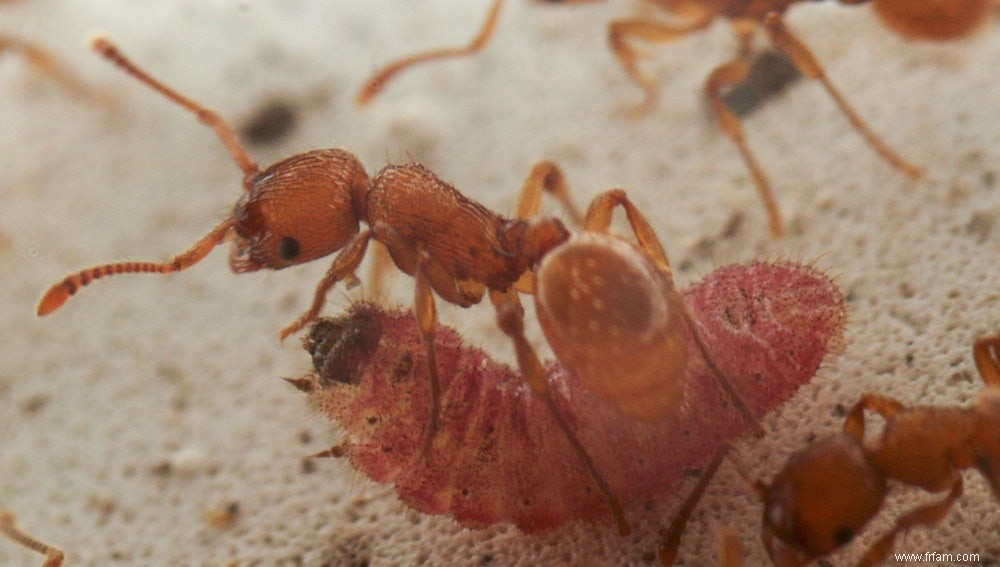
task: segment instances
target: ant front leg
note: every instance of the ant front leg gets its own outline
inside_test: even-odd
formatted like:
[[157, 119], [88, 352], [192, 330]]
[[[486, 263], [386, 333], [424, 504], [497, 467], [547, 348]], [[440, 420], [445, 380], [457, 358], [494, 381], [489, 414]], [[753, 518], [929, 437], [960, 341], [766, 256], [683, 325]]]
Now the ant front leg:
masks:
[[765, 27], [772, 42], [781, 52], [787, 55], [802, 75], [819, 81], [854, 128], [885, 161], [911, 178], [916, 180], [922, 176], [922, 170], [901, 157], [873, 132], [860, 117], [826, 75], [825, 71], [809, 50], [784, 23], [780, 15], [776, 13], [769, 13], [765, 19]]
[[427, 277], [426, 270], [428, 263], [428, 255], [424, 249], [417, 249], [417, 263], [414, 276], [416, 281], [413, 311], [426, 353], [430, 382], [431, 404], [430, 416], [421, 455], [427, 456], [434, 437], [437, 433], [440, 409], [441, 390], [435, 351], [435, 334], [437, 322], [436, 307], [430, 282]]
[[38, 553], [46, 556], [45, 561], [41, 567], [59, 567], [63, 564], [64, 558], [64, 553], [56, 547], [44, 543], [22, 531], [17, 525], [13, 514], [8, 511], [0, 511], [0, 534], [21, 545]]
[[495, 0], [479, 31], [469, 44], [463, 47], [455, 47], [435, 49], [411, 55], [392, 62], [376, 72], [365, 84], [355, 97], [355, 103], [359, 106], [365, 106], [376, 96], [381, 92], [389, 81], [400, 72], [415, 65], [433, 60], [469, 56], [481, 50], [488, 42], [493, 35], [504, 0]]
[[706, 364], [755, 436], [760, 437], [764, 436], [764, 429], [741, 395], [737, 392], [716, 362], [715, 358], [701, 334], [695, 320], [675, 287], [667, 255], [653, 229], [644, 216], [621, 189], [615, 189], [601, 194], [592, 201], [585, 218], [584, 229], [589, 232], [606, 233], [610, 225], [612, 212], [617, 205], [623, 207], [632, 230], [638, 242], [640, 248], [653, 263], [667, 282], [669, 289], [665, 292], [675, 296], [673, 302], [680, 308], [685, 324], [695, 341]]
[[953, 482], [950, 492], [942, 501], [917, 508], [905, 514], [898, 519], [891, 531], [876, 542], [859, 562], [858, 567], [872, 567], [882, 563], [892, 549], [896, 536], [914, 526], [932, 526], [944, 519], [954, 504], [963, 495], [963, 485], [962, 476], [957, 472], [953, 472]]
[[365, 230], [354, 236], [336, 257], [332, 265], [318, 285], [315, 291], [313, 301], [309, 309], [298, 317], [294, 322], [280, 331], [278, 339], [282, 341], [287, 337], [297, 332], [318, 316], [324, 305], [329, 290], [338, 282], [353, 275], [365, 255], [369, 241], [374, 234], [369, 230]]
[[632, 81], [643, 90], [643, 100], [631, 109], [630, 114], [637, 117], [647, 114], [656, 106], [659, 88], [654, 78], [640, 69], [637, 63], [642, 56], [631, 44], [631, 40], [637, 39], [652, 43], [667, 43], [681, 38], [689, 34], [706, 28], [712, 20], [711, 16], [693, 20], [683, 25], [679, 26], [642, 19], [619, 20], [611, 23], [608, 29], [608, 40], [611, 50], [623, 69]]
[[597, 469], [594, 462], [561, 415], [553, 399], [547, 376], [536, 353], [529, 343], [524, 333], [524, 312], [516, 291], [512, 289], [504, 291], [490, 290], [489, 295], [497, 313], [498, 325], [505, 334], [513, 340], [519, 368], [534, 393], [543, 401], [587, 471], [607, 500], [621, 535], [625, 537], [630, 531], [620, 502], [608, 483]]

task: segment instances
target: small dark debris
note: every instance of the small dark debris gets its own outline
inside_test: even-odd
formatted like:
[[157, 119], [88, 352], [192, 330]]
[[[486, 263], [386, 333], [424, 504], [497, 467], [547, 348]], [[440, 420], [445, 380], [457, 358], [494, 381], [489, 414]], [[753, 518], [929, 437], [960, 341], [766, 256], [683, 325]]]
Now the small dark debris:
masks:
[[252, 146], [263, 146], [276, 144], [282, 141], [294, 131], [297, 125], [298, 119], [296, 106], [291, 102], [274, 99], [259, 107], [243, 124], [240, 128], [240, 137]]

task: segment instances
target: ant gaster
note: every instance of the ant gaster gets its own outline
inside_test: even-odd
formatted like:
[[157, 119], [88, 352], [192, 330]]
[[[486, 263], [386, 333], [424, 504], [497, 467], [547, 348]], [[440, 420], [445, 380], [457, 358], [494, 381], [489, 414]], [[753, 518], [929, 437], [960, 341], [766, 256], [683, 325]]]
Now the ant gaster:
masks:
[[[469, 199], [420, 164], [388, 165], [369, 178], [357, 157], [342, 149], [315, 150], [287, 158], [263, 170], [250, 158], [229, 126], [215, 113], [182, 96], [134, 65], [109, 41], [98, 36], [91, 47], [118, 67], [192, 113], [214, 130], [244, 174], [244, 192], [231, 215], [184, 252], [165, 263], [125, 262], [97, 266], [72, 274], [50, 288], [41, 299], [37, 312], [43, 316], [59, 308], [82, 287], [105, 276], [141, 272], [166, 274], [190, 268], [228, 237], [234, 238], [229, 264], [236, 273], [291, 267], [339, 251], [317, 288], [310, 308], [279, 334], [282, 340], [319, 316], [329, 290], [338, 282], [353, 277], [372, 239], [385, 246], [398, 269], [415, 278], [414, 314], [427, 352], [433, 407], [425, 438], [425, 453], [436, 432], [440, 403], [439, 379], [433, 345], [437, 318], [433, 292], [448, 302], [465, 307], [477, 303], [487, 293], [496, 310], [498, 325], [513, 341], [519, 366], [534, 392], [544, 400], [591, 477], [606, 498], [622, 533], [628, 530], [619, 502], [554, 405], [543, 367], [523, 332], [523, 311], [518, 292], [537, 294], [537, 309], [554, 353], [576, 372], [583, 383], [614, 402], [627, 416], [648, 420], [669, 415], [680, 401], [674, 383], [685, 371], [686, 358], [674, 347], [691, 333], [723, 388], [758, 436], [763, 429], [719, 369], [673, 283], [668, 259], [651, 226], [621, 189], [608, 191], [595, 198], [582, 221], [584, 233], [572, 234], [557, 218], [537, 216], [543, 191], [552, 192], [577, 219], [561, 171], [549, 161], [536, 164], [524, 184], [516, 218], [506, 218]], [[624, 208], [639, 247], [606, 234], [616, 206]], [[586, 357], [590, 349], [600, 349], [601, 361]]]
[[[643, 100], [632, 109], [632, 114], [638, 116], [648, 113], [656, 105], [659, 87], [655, 79], [638, 67], [641, 56], [632, 42], [667, 43], [705, 29], [719, 17], [730, 21], [738, 43], [736, 58], [713, 68], [704, 85], [704, 93], [723, 132], [736, 146], [750, 173], [767, 213], [772, 234], [781, 235], [785, 230], [782, 216], [767, 177], [747, 143], [739, 117], [723, 102], [726, 92], [746, 79], [751, 68], [753, 35], [763, 27], [774, 47], [788, 57], [802, 75], [819, 81], [851, 124], [884, 161], [914, 180], [922, 175], [921, 169], [902, 158], [869, 128], [829, 79], [821, 65], [805, 44], [785, 24], [782, 17], [789, 7], [805, 0], [646, 0], [674, 16], [674, 20], [662, 21], [647, 17], [618, 20], [609, 23], [607, 37], [611, 50], [628, 77], [643, 90]], [[905, 39], [947, 41], [970, 35], [987, 21], [994, 8], [992, 0], [872, 0], [873, 9], [883, 24]], [[402, 58], [387, 65], [374, 74], [359, 91], [356, 100], [359, 105], [366, 104], [377, 95], [394, 76], [411, 66], [431, 60], [469, 55], [483, 49], [494, 30], [503, 0], [495, 0], [477, 36], [466, 46], [426, 51]], [[535, 0], [546, 4], [576, 4], [595, 0]], [[838, 0], [843, 5], [865, 4], [870, 0]]]
[[[762, 535], [766, 549], [777, 566], [801, 565], [830, 553], [849, 542], [881, 508], [889, 488], [887, 482], [893, 480], [935, 493], [948, 492], [944, 499], [913, 509], [898, 518], [892, 530], [875, 542], [858, 565], [875, 565], [887, 557], [898, 534], [917, 525], [932, 525], [942, 520], [963, 493], [962, 469], [974, 468], [980, 472], [995, 496], [1000, 500], [1000, 333], [974, 341], [973, 354], [977, 369], [986, 386], [972, 408], [908, 407], [893, 398], [870, 394], [863, 396], [848, 413], [842, 433], [817, 441], [792, 456], [770, 484], [756, 483], [756, 489], [764, 505]], [[877, 412], [886, 421], [880, 437], [865, 441], [865, 410]]]

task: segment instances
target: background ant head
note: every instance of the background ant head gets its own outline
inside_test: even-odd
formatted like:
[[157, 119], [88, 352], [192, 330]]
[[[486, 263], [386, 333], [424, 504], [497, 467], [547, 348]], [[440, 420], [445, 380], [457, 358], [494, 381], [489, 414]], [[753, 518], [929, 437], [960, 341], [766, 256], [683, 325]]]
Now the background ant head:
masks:
[[339, 250], [359, 231], [359, 213], [355, 199], [362, 200], [368, 181], [367, 174], [354, 156], [342, 150], [316, 150], [285, 159], [252, 177], [248, 190], [237, 203], [233, 212], [235, 240], [229, 261], [233, 271], [240, 273], [264, 269], [279, 269], [311, 261]]
[[811, 558], [827, 554], [849, 542], [878, 511], [885, 497], [887, 489], [884, 476], [871, 464], [859, 440], [847, 434], [840, 434], [816, 442], [791, 457], [785, 467], [773, 480], [770, 486], [759, 486], [764, 504], [763, 529], [779, 539], [795, 551]]

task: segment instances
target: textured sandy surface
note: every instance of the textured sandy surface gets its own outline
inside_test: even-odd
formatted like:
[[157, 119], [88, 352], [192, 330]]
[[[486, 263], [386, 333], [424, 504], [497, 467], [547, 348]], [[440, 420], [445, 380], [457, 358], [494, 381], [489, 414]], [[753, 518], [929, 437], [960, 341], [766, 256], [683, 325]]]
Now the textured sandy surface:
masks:
[[[866, 10], [810, 5], [794, 10], [790, 19], [860, 111], [902, 154], [927, 167], [927, 178], [915, 184], [880, 162], [849, 127], [817, 85], [799, 83], [746, 121], [748, 132], [794, 230], [788, 238], [773, 240], [739, 157], [708, 119], [698, 90], [708, 70], [731, 54], [732, 40], [725, 25], [657, 51], [652, 66], [663, 81], [663, 105], [645, 121], [627, 121], [616, 110], [638, 96], [604, 48], [604, 24], [631, 11], [623, 1], [581, 9], [553, 9], [511, 0], [493, 46], [475, 60], [438, 65], [404, 77], [365, 113], [352, 107], [353, 92], [376, 64], [419, 47], [466, 39], [485, 11], [487, 1], [151, 2], [28, 0], [0, 7], [0, 29], [42, 42], [118, 102], [112, 112], [75, 101], [11, 57], [0, 59], [0, 227], [6, 243], [0, 255], [0, 507], [15, 511], [26, 528], [68, 551], [70, 565], [356, 565], [533, 565], [564, 561], [646, 565], [677, 499], [630, 513], [635, 533], [624, 540], [607, 528], [574, 523], [548, 535], [525, 537], [507, 525], [469, 532], [447, 518], [419, 516], [398, 502], [391, 488], [372, 484], [342, 461], [321, 461], [306, 473], [299, 457], [327, 448], [339, 434], [278, 377], [301, 375], [310, 363], [294, 339], [279, 347], [275, 333], [305, 306], [326, 262], [275, 274], [233, 276], [221, 250], [187, 273], [168, 277], [135, 276], [94, 285], [48, 319], [34, 318], [34, 303], [45, 287], [72, 269], [110, 259], [167, 259], [216, 224], [240, 194], [238, 171], [209, 131], [87, 52], [81, 40], [92, 30], [103, 30], [155, 74], [239, 124], [274, 96], [297, 105], [301, 124], [281, 145], [252, 150], [262, 165], [308, 148], [347, 146], [374, 170], [389, 161], [418, 160], [493, 209], [512, 211], [523, 176], [537, 158], [560, 162], [581, 201], [612, 185], [627, 188], [661, 234], [683, 285], [718, 265], [764, 257], [812, 260], [837, 276], [851, 307], [846, 350], [783, 408], [766, 418], [767, 438], [741, 446], [750, 474], [769, 477], [795, 448], [840, 426], [839, 406], [852, 404], [862, 392], [877, 391], [910, 402], [968, 404], [979, 387], [970, 359], [971, 338], [1000, 328], [1000, 122], [998, 118], [1000, 35], [995, 26], [970, 41], [950, 46], [906, 45], [878, 26]], [[731, 467], [725, 466], [695, 515], [680, 555], [688, 566], [714, 563], [716, 528], [736, 526], [753, 565], [765, 561], [757, 533], [760, 513]], [[939, 527], [912, 531], [898, 550], [978, 553], [983, 563], [1000, 561], [1000, 515], [982, 480], [969, 474], [965, 497]], [[509, 359], [509, 346], [494, 326], [488, 306], [464, 312], [444, 308], [443, 317], [470, 339]], [[202, 520], [204, 512], [238, 504], [237, 522], [221, 532]], [[920, 495], [901, 489], [863, 543]], [[0, 564], [36, 565], [38, 557], [0, 541]], [[390, 292], [396, 302], [410, 298], [413, 284], [399, 277]], [[734, 235], [720, 236], [734, 212], [746, 216]], [[341, 310], [347, 297], [337, 290], [329, 311]], [[835, 563], [856, 559], [860, 546], [851, 546]]]

